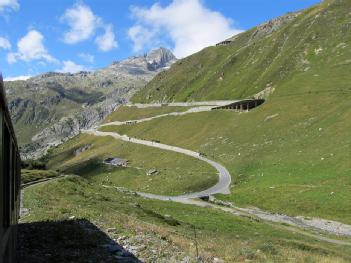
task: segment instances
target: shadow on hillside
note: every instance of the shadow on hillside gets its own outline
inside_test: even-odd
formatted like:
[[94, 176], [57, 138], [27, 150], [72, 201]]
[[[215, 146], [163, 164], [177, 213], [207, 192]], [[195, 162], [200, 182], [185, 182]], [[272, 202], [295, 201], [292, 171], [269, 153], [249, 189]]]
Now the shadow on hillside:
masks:
[[18, 233], [18, 246], [17, 250], [18, 259], [18, 263], [88, 263], [133, 262], [141, 262], [132, 254], [119, 245], [93, 224], [87, 220], [67, 220], [65, 221], [48, 221], [19, 224]]

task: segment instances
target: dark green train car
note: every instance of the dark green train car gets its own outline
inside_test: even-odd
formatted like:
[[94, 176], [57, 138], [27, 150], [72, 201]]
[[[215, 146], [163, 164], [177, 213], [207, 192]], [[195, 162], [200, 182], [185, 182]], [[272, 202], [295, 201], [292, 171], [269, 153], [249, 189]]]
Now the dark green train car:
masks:
[[7, 263], [12, 263], [16, 262], [16, 250], [17, 228], [20, 206], [20, 157], [14, 131], [8, 109], [5, 94], [2, 77], [0, 74], [0, 150], [1, 148], [0, 157], [0, 262]]

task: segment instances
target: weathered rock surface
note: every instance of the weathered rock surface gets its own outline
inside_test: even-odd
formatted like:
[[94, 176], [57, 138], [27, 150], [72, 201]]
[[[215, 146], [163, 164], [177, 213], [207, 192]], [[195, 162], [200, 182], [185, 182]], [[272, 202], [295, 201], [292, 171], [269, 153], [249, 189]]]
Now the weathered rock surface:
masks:
[[[251, 39], [250, 37], [250, 42], [255, 40], [266, 36], [269, 35], [278, 30], [283, 26], [285, 25], [291, 21], [297, 18], [300, 13], [301, 12], [291, 12], [284, 15], [270, 20], [256, 27], [252, 32]], [[237, 35], [227, 40], [232, 41], [238, 37], [238, 35]]]

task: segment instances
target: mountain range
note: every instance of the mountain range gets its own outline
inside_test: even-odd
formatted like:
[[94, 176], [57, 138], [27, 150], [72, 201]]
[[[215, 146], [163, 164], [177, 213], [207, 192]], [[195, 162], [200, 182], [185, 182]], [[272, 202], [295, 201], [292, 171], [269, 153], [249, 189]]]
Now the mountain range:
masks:
[[132, 57], [122, 61], [116, 61], [107, 67], [90, 72], [84, 71], [73, 74], [52, 72], [42, 74], [23, 81], [13, 81], [5, 82], [6, 91], [9, 102], [9, 107], [21, 148], [23, 158], [34, 158], [42, 155], [50, 145], [56, 145], [69, 138], [79, 133], [79, 129], [91, 127], [110, 113], [119, 105], [127, 102], [132, 95], [160, 72], [167, 68], [177, 60], [172, 52], [164, 48], [159, 48], [141, 56]]

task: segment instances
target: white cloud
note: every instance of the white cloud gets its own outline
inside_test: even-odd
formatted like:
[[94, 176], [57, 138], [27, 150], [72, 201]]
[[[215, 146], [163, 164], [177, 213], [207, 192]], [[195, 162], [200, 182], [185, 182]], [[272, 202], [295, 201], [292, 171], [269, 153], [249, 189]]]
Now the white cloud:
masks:
[[4, 38], [5, 37], [0, 37], [0, 48], [7, 50], [11, 49], [11, 44], [8, 39]]
[[43, 43], [45, 37], [41, 33], [35, 30], [30, 30], [27, 34], [18, 41], [17, 46], [18, 50], [14, 54], [13, 52], [8, 54], [7, 59], [9, 63], [14, 63], [18, 61], [18, 60], [22, 60], [28, 62], [34, 60], [38, 60], [47, 62], [52, 63], [58, 63], [58, 60], [51, 56], [48, 52]]
[[73, 7], [66, 10], [64, 14], [61, 18], [61, 20], [69, 25], [70, 30], [64, 34], [64, 42], [70, 44], [74, 44], [90, 38], [94, 35], [96, 30], [102, 22], [100, 18], [95, 15], [90, 8], [82, 3], [76, 3]]
[[115, 35], [113, 31], [113, 26], [111, 25], [106, 25], [105, 28], [105, 33], [102, 35], [96, 37], [95, 42], [100, 50], [106, 52], [111, 50], [117, 47], [117, 42], [115, 39]]
[[59, 71], [59, 72], [66, 73], [76, 73], [81, 71], [85, 71], [87, 69], [82, 65], [77, 64], [72, 61], [68, 60], [65, 61], [63, 61], [63, 66]]
[[132, 26], [134, 27], [129, 28], [128, 33], [129, 38], [133, 41], [134, 44], [133, 47], [134, 52], [138, 52], [140, 51], [146, 46], [153, 41], [153, 39], [156, 35], [157, 32], [153, 31], [151, 31], [148, 29], [144, 27], [139, 25]]
[[22, 76], [8, 77], [3, 80], [6, 81], [12, 81], [23, 80], [27, 80], [33, 76], [28, 75], [24, 75]]
[[0, 0], [0, 12], [13, 10], [16, 11], [18, 10], [20, 6], [17, 1], [18, 0]]
[[[69, 25], [69, 31], [65, 32], [63, 37], [63, 41], [68, 44], [73, 44], [90, 39], [95, 36], [95, 43], [101, 51], [107, 52], [118, 46], [115, 38], [115, 34], [113, 30], [113, 25], [104, 23], [103, 19], [93, 13], [89, 6], [78, 2], [72, 7], [66, 10], [64, 14], [61, 18], [61, 20]], [[96, 36], [96, 31], [103, 28], [104, 32], [102, 35]]]
[[[203, 48], [214, 44], [241, 32], [241, 30], [234, 28], [231, 20], [220, 13], [209, 9], [203, 5], [202, 1], [198, 0], [174, 0], [168, 6], [164, 7], [157, 3], [148, 8], [135, 7], [131, 8], [132, 16], [136, 21], [136, 24], [129, 30], [128, 34], [134, 44], [134, 50], [140, 50], [144, 48], [150, 48], [149, 45], [154, 45], [154, 42], [160, 42], [163, 38], [168, 38], [173, 42], [174, 48], [174, 52], [177, 57], [183, 57], [199, 51]], [[144, 41], [145, 36], [151, 40]]]
[[7, 56], [7, 60], [9, 64], [12, 64], [16, 62], [17, 61], [16, 54], [17, 53], [8, 53]]
[[95, 59], [96, 58], [92, 55], [88, 53], [82, 53], [78, 54], [79, 57], [86, 62], [90, 63], [94, 63]]

